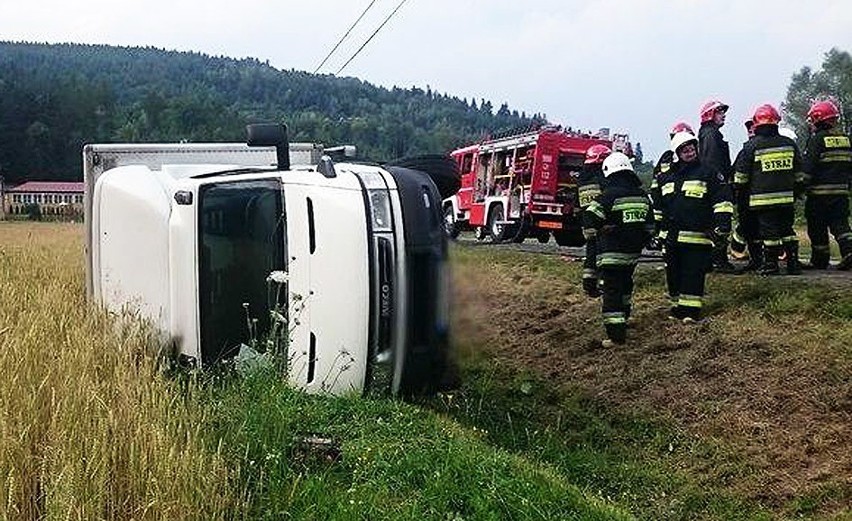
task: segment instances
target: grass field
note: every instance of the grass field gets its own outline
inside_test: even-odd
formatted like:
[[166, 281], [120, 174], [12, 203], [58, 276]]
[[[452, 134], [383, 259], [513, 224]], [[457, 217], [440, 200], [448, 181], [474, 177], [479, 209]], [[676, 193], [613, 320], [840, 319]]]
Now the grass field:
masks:
[[597, 303], [584, 298], [578, 289], [579, 266], [559, 258], [454, 247], [455, 327], [464, 387], [415, 404], [386, 399], [307, 396], [287, 388], [275, 373], [166, 376], [158, 369], [154, 336], [134, 317], [111, 316], [89, 306], [83, 294], [82, 229], [79, 225], [0, 222], [0, 474], [0, 516], [4, 519], [432, 519], [436, 520], [569, 519], [829, 519], [850, 519], [852, 460], [852, 352], [852, 300], [842, 279], [826, 284], [713, 277], [710, 284], [709, 321], [689, 331], [665, 320], [659, 273], [644, 271], [638, 276], [637, 314], [641, 321], [624, 350], [602, 351]]

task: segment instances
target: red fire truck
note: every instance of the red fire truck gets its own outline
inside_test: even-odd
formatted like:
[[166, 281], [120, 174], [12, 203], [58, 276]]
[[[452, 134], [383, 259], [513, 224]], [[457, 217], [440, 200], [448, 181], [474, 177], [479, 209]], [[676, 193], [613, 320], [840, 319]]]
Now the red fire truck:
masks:
[[463, 230], [475, 229], [477, 239], [489, 238], [495, 242], [507, 240], [521, 242], [528, 237], [535, 237], [541, 242], [547, 242], [552, 234], [560, 246], [580, 246], [584, 244], [577, 191], [577, 179], [583, 166], [586, 149], [595, 144], [613, 145], [611, 140], [568, 132], [556, 127], [490, 140], [455, 150], [450, 154], [458, 163], [462, 186], [457, 193], [443, 201], [444, 229], [453, 239]]

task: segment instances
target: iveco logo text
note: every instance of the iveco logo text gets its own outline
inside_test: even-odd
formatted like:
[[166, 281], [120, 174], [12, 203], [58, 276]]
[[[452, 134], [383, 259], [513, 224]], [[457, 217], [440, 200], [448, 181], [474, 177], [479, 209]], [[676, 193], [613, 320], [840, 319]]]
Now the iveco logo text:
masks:
[[381, 317], [389, 317], [391, 313], [391, 289], [390, 284], [384, 283], [381, 287]]

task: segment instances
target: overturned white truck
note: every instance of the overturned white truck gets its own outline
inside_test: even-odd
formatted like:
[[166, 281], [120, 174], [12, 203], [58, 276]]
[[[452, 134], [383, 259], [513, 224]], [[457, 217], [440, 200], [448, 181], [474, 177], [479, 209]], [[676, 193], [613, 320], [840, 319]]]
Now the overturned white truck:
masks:
[[[401, 393], [427, 392], [438, 386], [448, 366], [447, 253], [440, 211], [441, 196], [428, 175], [414, 169], [332, 161], [318, 145], [289, 143], [283, 125], [250, 125], [247, 144], [95, 144], [84, 146], [87, 287], [90, 297], [110, 310], [134, 309], [153, 322], [170, 338], [184, 362], [206, 367], [231, 358], [271, 328], [270, 310], [284, 314], [289, 328], [288, 377], [292, 383], [311, 392], [343, 393], [350, 391]], [[283, 283], [284, 290], [270, 292], [270, 279]]]

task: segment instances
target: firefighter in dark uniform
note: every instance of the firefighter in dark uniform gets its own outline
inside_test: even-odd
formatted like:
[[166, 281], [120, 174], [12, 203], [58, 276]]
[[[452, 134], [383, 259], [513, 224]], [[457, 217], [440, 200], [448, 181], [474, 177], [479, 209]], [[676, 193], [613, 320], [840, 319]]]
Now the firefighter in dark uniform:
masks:
[[[763, 245], [759, 234], [757, 218], [749, 209], [747, 198], [737, 197], [736, 192], [733, 198], [736, 202], [737, 218], [737, 225], [731, 238], [731, 249], [744, 257], [747, 250], [749, 259], [748, 263], [739, 272], [757, 271], [763, 264]], [[750, 118], [744, 123], [750, 140], [754, 137], [753, 122]], [[735, 164], [740, 161], [741, 150], [737, 156]], [[744, 149], [748, 141], [742, 145]], [[735, 192], [737, 185], [733, 185]]]
[[[670, 150], [666, 150], [659, 158], [653, 170], [653, 174], [649, 189], [649, 193], [654, 211], [655, 228], [654, 237], [649, 245], [649, 249], [660, 250], [665, 239], [666, 232], [662, 226], [662, 211], [658, 209], [657, 201], [660, 197], [658, 180], [661, 175], [667, 173], [679, 164], [674, 162], [674, 153]], [[685, 131], [694, 134], [692, 127], [687, 122], [679, 122], [674, 124], [669, 134], [670, 141], [677, 132]]]
[[[596, 201], [601, 195], [604, 182], [602, 167], [603, 162], [612, 152], [610, 148], [600, 143], [587, 148], [583, 169], [580, 174], [578, 182], [579, 206], [584, 213], [592, 202]], [[584, 292], [590, 297], [599, 297], [600, 293], [596, 263], [597, 232], [594, 228], [584, 228], [583, 232], [586, 240], [582, 280]]]
[[605, 348], [626, 342], [626, 328], [632, 309], [633, 275], [644, 245], [650, 237], [653, 229], [653, 218], [648, 197], [635, 173], [628, 157], [621, 152], [614, 152], [605, 159], [602, 170], [606, 180], [603, 192], [598, 200], [591, 203], [584, 214], [584, 228], [597, 230], [598, 246], [597, 266], [603, 283], [602, 314], [607, 338], [602, 343]]
[[703, 166], [698, 159], [698, 143], [695, 136], [687, 132], [679, 132], [671, 139], [671, 148], [680, 166], [660, 178], [661, 208], [664, 225], [668, 232], [666, 242], [666, 267], [669, 296], [673, 303], [670, 316], [687, 324], [700, 320], [705, 288], [705, 277], [711, 266], [714, 239], [727, 236], [730, 232], [733, 205], [730, 199], [730, 189], [717, 170]]
[[759, 233], [764, 245], [764, 264], [757, 272], [763, 275], [779, 275], [779, 259], [782, 249], [786, 255], [787, 274], [800, 274], [798, 258], [798, 239], [793, 229], [795, 213], [794, 207], [795, 195], [800, 189], [803, 178], [801, 156], [795, 141], [778, 133], [780, 114], [772, 105], [767, 104], [756, 108], [753, 118], [755, 136], [746, 142], [735, 166], [735, 182], [740, 204], [747, 204], [749, 209], [757, 217]]
[[848, 271], [852, 266], [852, 231], [849, 224], [849, 186], [852, 179], [852, 150], [849, 137], [838, 126], [840, 114], [835, 104], [829, 101], [820, 101], [813, 104], [808, 113], [807, 118], [812, 134], [806, 147], [804, 158], [804, 177], [806, 196], [805, 211], [808, 235], [812, 244], [811, 268], [826, 269], [829, 265], [829, 229], [839, 245], [841, 257], [839, 269]]
[[[728, 106], [720, 101], [715, 100], [705, 103], [702, 107], [700, 113], [701, 124], [698, 135], [699, 149], [699, 160], [704, 166], [714, 170], [721, 174], [725, 184], [731, 185], [733, 174], [729, 146], [720, 131], [725, 122]], [[713, 252], [713, 270], [722, 273], [736, 273], [736, 268], [728, 259], [728, 237], [716, 237]]]

